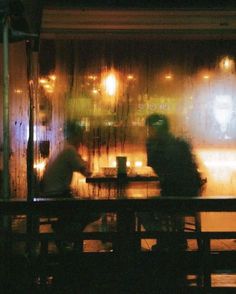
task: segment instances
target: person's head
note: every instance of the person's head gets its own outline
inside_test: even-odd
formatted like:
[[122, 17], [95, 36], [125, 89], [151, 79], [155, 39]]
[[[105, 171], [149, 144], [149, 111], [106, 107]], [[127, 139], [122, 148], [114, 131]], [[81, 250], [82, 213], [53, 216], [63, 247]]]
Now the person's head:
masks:
[[152, 114], [147, 117], [145, 122], [147, 127], [148, 127], [148, 133], [149, 137], [158, 137], [158, 138], [166, 136], [169, 132], [169, 123], [168, 119], [165, 115], [156, 113]]
[[78, 120], [67, 120], [64, 126], [64, 136], [69, 143], [75, 145], [75, 146], [79, 146], [82, 140], [84, 129], [84, 128]]

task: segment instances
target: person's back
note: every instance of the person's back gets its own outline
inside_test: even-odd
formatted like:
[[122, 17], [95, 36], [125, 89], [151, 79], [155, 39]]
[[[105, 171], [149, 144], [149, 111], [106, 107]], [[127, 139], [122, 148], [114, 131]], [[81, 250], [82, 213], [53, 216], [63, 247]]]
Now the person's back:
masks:
[[44, 196], [49, 197], [67, 197], [70, 193], [70, 185], [72, 180], [73, 172], [79, 172], [83, 174], [89, 173], [86, 167], [86, 163], [81, 157], [74, 145], [66, 144], [63, 150], [53, 157], [50, 160], [47, 165], [43, 176], [42, 183], [42, 187]]
[[185, 196], [189, 197], [193, 196], [197, 196], [200, 194], [201, 186], [201, 178], [199, 173], [197, 167], [194, 156], [192, 154], [190, 145], [186, 141], [181, 138], [177, 138], [169, 134], [162, 143], [157, 141], [159, 140], [147, 143], [153, 145], [149, 149], [148, 156], [149, 164], [153, 169], [159, 178], [161, 191], [161, 196]]
[[[80, 172], [82, 175], [87, 176], [91, 174], [88, 168], [88, 164], [84, 161], [78, 151], [79, 146], [81, 142], [82, 128], [76, 121], [67, 122], [65, 133], [66, 142], [63, 150], [59, 151], [58, 153], [51, 157], [46, 167], [41, 183], [42, 197], [51, 198], [64, 198], [73, 197], [70, 187], [72, 179], [73, 172]], [[57, 234], [61, 234], [70, 232], [75, 233], [79, 233], [89, 224], [99, 219], [101, 215], [92, 213], [87, 215], [82, 213], [78, 214], [67, 215], [58, 217], [58, 221], [53, 224], [53, 229]], [[63, 242], [58, 242], [58, 247], [63, 251], [64, 244]]]
[[[189, 143], [183, 139], [176, 137], [170, 132], [168, 120], [166, 116], [158, 114], [153, 114], [146, 118], [146, 122], [148, 129], [148, 137], [146, 145], [147, 151], [147, 165], [153, 168], [153, 169], [158, 176], [161, 196], [166, 197], [191, 197], [200, 195], [202, 186], [202, 181], [198, 171], [196, 162]], [[184, 217], [179, 214], [171, 214], [159, 213], [157, 214], [145, 214], [141, 215], [142, 223], [147, 230], [176, 231], [184, 231]], [[170, 238], [172, 239], [166, 238], [159, 239], [156, 248], [162, 248], [170, 250], [185, 249], [187, 245], [186, 239], [180, 238]]]
[[149, 120], [147, 119], [148, 128], [152, 128], [151, 135], [147, 140], [147, 165], [153, 168], [159, 179], [162, 196], [197, 196], [200, 194], [202, 181], [198, 171], [196, 162], [189, 143], [182, 138], [176, 137], [170, 133], [167, 118], [162, 115], [155, 114], [150, 116]]

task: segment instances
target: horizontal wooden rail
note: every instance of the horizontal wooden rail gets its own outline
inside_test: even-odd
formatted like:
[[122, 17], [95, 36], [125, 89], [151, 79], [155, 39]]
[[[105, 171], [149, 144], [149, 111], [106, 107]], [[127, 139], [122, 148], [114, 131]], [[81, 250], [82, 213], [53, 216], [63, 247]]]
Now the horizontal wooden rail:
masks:
[[0, 200], [0, 215], [21, 215], [26, 214], [35, 215], [33, 214], [45, 215], [62, 214], [82, 212], [110, 212], [125, 211], [123, 210], [134, 212], [144, 211], [169, 212], [183, 213], [204, 212], [236, 212], [236, 197], [227, 197], [194, 197], [190, 198], [182, 197], [161, 197], [145, 199], [123, 199], [101, 200], [92, 200], [66, 199], [35, 199], [29, 203], [25, 200], [12, 200], [8, 201]]
[[[200, 212], [236, 212], [236, 197], [211, 197], [207, 198], [195, 197], [191, 198], [179, 197], [172, 197], [164, 198], [158, 197], [153, 199], [84, 200], [72, 199], [35, 199], [30, 202], [23, 200], [0, 201], [0, 216], [4, 217], [13, 216], [24, 216], [28, 222], [45, 216], [54, 218], [61, 215], [69, 215], [83, 213], [112, 213], [116, 215], [115, 225], [112, 231], [98, 232], [81, 232], [77, 234], [65, 233], [59, 236], [54, 233], [42, 233], [35, 231], [34, 226], [28, 226], [26, 232], [20, 233], [14, 232], [10, 229], [0, 230], [0, 240], [6, 240], [5, 253], [9, 250], [9, 244], [20, 241], [26, 243], [30, 247], [35, 241], [40, 242], [42, 246], [40, 268], [46, 271], [49, 262], [48, 243], [63, 240], [81, 242], [85, 240], [99, 240], [112, 242], [114, 251], [104, 254], [99, 252], [95, 253], [90, 253], [79, 251], [78, 260], [72, 257], [71, 263], [81, 272], [85, 270], [94, 275], [109, 268], [108, 276], [112, 274], [117, 275], [123, 284], [125, 278], [123, 274], [128, 270], [130, 279], [134, 275], [138, 280], [142, 280], [144, 269], [150, 276], [152, 269], [160, 275], [160, 268], [169, 262], [171, 271], [181, 263], [181, 271], [186, 274], [197, 274], [203, 278], [202, 287], [206, 289], [205, 294], [211, 286], [211, 274], [215, 272], [220, 273], [230, 272], [236, 274], [236, 266], [234, 262], [236, 255], [236, 250], [213, 250], [210, 245], [211, 240], [218, 239], [236, 239], [236, 231], [219, 231], [209, 232], [202, 231], [180, 232], [142, 231], [137, 229], [137, 216], [142, 212], [159, 212], [169, 214], [194, 215]], [[176, 251], [142, 252], [141, 247], [141, 239], [157, 239], [161, 237], [193, 239], [201, 241], [202, 246], [195, 250], [182, 251], [176, 255]], [[145, 277], [145, 281], [151, 282], [151, 278]], [[4, 256], [10, 256], [8, 251]], [[86, 266], [89, 265], [90, 271]]]

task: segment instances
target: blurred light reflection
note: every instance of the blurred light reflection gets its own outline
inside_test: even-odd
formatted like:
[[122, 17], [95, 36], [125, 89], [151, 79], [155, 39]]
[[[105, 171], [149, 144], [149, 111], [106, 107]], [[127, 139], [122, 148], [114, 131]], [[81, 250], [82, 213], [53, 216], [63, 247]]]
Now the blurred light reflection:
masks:
[[114, 96], [116, 92], [117, 86], [117, 80], [114, 74], [112, 73], [110, 73], [105, 77], [104, 82], [106, 93], [110, 96]]
[[236, 173], [236, 151], [235, 149], [231, 150], [223, 149], [203, 149], [197, 151], [198, 156], [201, 162], [210, 176], [215, 181], [220, 182], [225, 184], [229, 184], [232, 180], [232, 178], [236, 176], [235, 171]]

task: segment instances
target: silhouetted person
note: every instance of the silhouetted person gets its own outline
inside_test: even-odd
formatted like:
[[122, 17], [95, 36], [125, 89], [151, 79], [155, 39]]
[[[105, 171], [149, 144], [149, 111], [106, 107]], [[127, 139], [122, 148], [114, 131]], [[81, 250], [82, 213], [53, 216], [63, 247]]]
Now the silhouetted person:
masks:
[[169, 122], [166, 116], [159, 114], [152, 114], [146, 118], [146, 124], [148, 128], [148, 137], [146, 145], [147, 153], [147, 165], [153, 168], [156, 174], [159, 176], [161, 192], [161, 196], [184, 196], [189, 197], [194, 196], [198, 196], [201, 190], [202, 181], [199, 173], [197, 169], [197, 165], [193, 156], [190, 144], [182, 138], [176, 137], [170, 132], [169, 126]]
[[48, 197], [55, 197], [59, 198], [72, 197], [70, 185], [72, 180], [73, 172], [78, 172], [88, 177], [91, 173], [89, 170], [87, 162], [84, 161], [81, 156], [78, 152], [81, 142], [83, 133], [83, 129], [79, 123], [75, 121], [70, 121], [66, 123], [64, 132], [65, 134], [65, 140], [63, 149], [61, 151], [57, 150], [49, 159], [43, 176], [42, 183], [43, 193]]
[[[160, 193], [160, 197], [191, 197], [200, 195], [202, 186], [202, 181], [199, 173], [197, 169], [197, 165], [190, 146], [184, 139], [174, 136], [170, 131], [169, 122], [166, 116], [159, 114], [152, 114], [146, 118], [146, 123], [148, 130], [148, 136], [146, 144], [147, 156], [147, 165], [151, 167], [159, 177]], [[177, 286], [184, 286], [186, 280], [184, 272], [181, 271], [181, 252], [187, 248], [187, 243], [185, 239], [180, 237], [166, 237], [158, 238], [157, 244], [152, 247], [153, 250], [161, 250], [167, 252], [171, 258], [167, 262], [162, 265], [157, 273], [160, 287], [165, 289]], [[155, 213], [143, 213], [140, 218], [143, 225], [146, 230], [170, 232], [180, 232], [184, 231], [184, 216], [179, 214]], [[166, 293], [171, 293], [167, 291]]]
[[[78, 151], [83, 133], [83, 129], [78, 121], [68, 121], [65, 127], [65, 142], [63, 150], [62, 150], [55, 154], [50, 158], [45, 170], [42, 181], [42, 196], [48, 198], [72, 198], [73, 196], [70, 187], [72, 180], [73, 172], [79, 172], [85, 176], [89, 176], [91, 173], [86, 162], [82, 158]], [[53, 227], [54, 230], [59, 233], [64, 231], [68, 232], [75, 232], [83, 230], [86, 226], [88, 224], [98, 219], [100, 216], [96, 214], [86, 215], [81, 214], [79, 215], [75, 215], [60, 217], [57, 223]]]
[[[146, 123], [148, 130], [148, 136], [146, 144], [147, 156], [147, 165], [151, 167], [159, 177], [160, 195], [164, 197], [191, 197], [200, 195], [202, 187], [202, 180], [198, 171], [196, 162], [192, 152], [190, 144], [183, 139], [175, 136], [170, 132], [169, 121], [165, 115], [157, 114], [152, 114], [146, 118]], [[175, 231], [183, 231], [184, 227], [184, 218], [178, 215], [173, 216], [161, 214], [148, 215], [147, 213], [140, 217], [144, 226], [148, 230]], [[185, 249], [187, 245], [184, 240], [170, 239], [172, 240], [163, 239], [159, 239], [158, 244], [153, 248], [171, 249], [169, 250], [181, 249]]]

